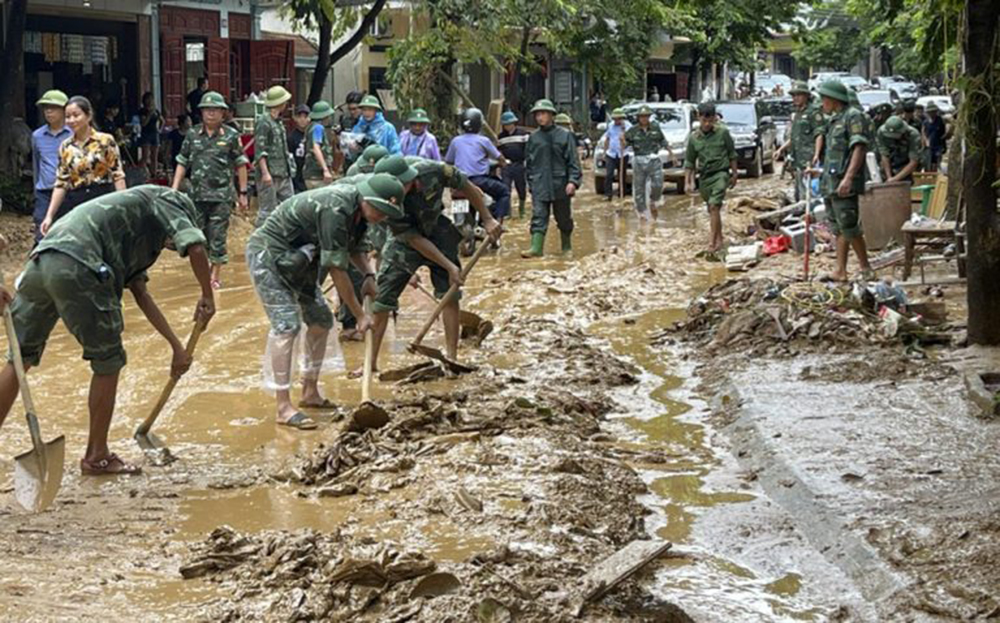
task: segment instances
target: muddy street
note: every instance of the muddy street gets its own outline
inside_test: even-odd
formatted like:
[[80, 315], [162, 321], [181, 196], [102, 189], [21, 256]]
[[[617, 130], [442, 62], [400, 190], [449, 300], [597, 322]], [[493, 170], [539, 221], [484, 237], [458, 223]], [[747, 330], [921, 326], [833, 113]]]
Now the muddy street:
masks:
[[[376, 382], [373, 398], [388, 407], [393, 421], [378, 431], [343, 432], [345, 417], [360, 400], [360, 384], [345, 373], [360, 366], [364, 346], [330, 339], [321, 387], [339, 408], [318, 414], [320, 430], [305, 433], [274, 426], [272, 398], [260, 388], [263, 345], [268, 326], [238, 252], [218, 298], [218, 313], [155, 430], [180, 460], [130, 479], [82, 479], [74, 463], [85, 444], [87, 369], [72, 338], [59, 326], [32, 381], [46, 435], [67, 435], [67, 479], [52, 511], [26, 515], [13, 501], [11, 450], [0, 459], [1, 620], [212, 620], [531, 621], [588, 620], [715, 621], [850, 620], [865, 621], [984, 616], [995, 601], [985, 589], [996, 579], [981, 569], [964, 575], [953, 558], [939, 563], [936, 577], [971, 578], [973, 586], [942, 605], [930, 588], [907, 592], [909, 583], [933, 581], [934, 575], [911, 575], [906, 553], [886, 558], [885, 549], [951, 547], [950, 537], [981, 555], [985, 534], [997, 534], [986, 501], [969, 517], [971, 536], [933, 536], [944, 524], [927, 512], [928, 532], [900, 524], [909, 512], [893, 515], [894, 488], [911, 473], [910, 506], [939, 494], [943, 485], [925, 480], [949, 463], [885, 470], [869, 443], [833, 426], [800, 423], [859, 392], [872, 398], [851, 417], [882, 417], [886, 383], [912, 384], [912, 391], [892, 393], [893, 413], [900, 417], [940, 382], [959, 401], [955, 375], [927, 368], [912, 377], [848, 379], [817, 393], [797, 382], [803, 362], [756, 366], [748, 355], [703, 361], [691, 346], [652, 339], [685, 315], [690, 299], [727, 277], [723, 265], [694, 259], [704, 242], [708, 216], [687, 198], [672, 195], [653, 226], [588, 191], [575, 203], [576, 247], [572, 258], [556, 255], [557, 237], [550, 230], [545, 259], [519, 259], [528, 238], [525, 221], [511, 221], [500, 252], [483, 258], [467, 284], [464, 305], [496, 325], [481, 347], [464, 342], [462, 356], [480, 368], [472, 375], [402, 384]], [[155, 402], [169, 369], [170, 352], [126, 296], [126, 347], [130, 355], [111, 432], [112, 449], [126, 457], [141, 457], [131, 434]], [[581, 609], [575, 590], [592, 567], [637, 538], [669, 540], [673, 548], [605, 597]], [[153, 269], [149, 286], [176, 328], [190, 325], [195, 296], [186, 264], [173, 257]], [[422, 362], [404, 348], [434, 304], [409, 289], [387, 337], [384, 370]], [[14, 413], [0, 434], [0, 448], [27, 448], [28, 435]], [[996, 441], [997, 432], [966, 422], [947, 435]], [[766, 195], [778, 185], [773, 176], [740, 184], [739, 193]], [[969, 447], [982, 460], [969, 479], [998, 473], [1000, 466]], [[931, 425], [905, 454], [937, 439]], [[896, 419], [874, 436], [888, 444]], [[249, 227], [241, 222], [233, 246], [240, 249]], [[862, 488], [875, 480], [883, 498]], [[436, 327], [428, 341], [440, 345], [442, 334]]]

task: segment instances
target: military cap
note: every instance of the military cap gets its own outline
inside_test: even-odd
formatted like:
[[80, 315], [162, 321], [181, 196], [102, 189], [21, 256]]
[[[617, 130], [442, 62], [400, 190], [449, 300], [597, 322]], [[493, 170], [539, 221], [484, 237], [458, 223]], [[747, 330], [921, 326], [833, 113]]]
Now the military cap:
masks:
[[707, 117], [714, 116], [718, 113], [717, 112], [714, 103], [708, 102], [703, 102], [698, 105], [698, 115]]
[[927, 112], [938, 112], [941, 110], [940, 109], [935, 102], [931, 101], [932, 102], [929, 102], [925, 108], [926, 113]]
[[361, 192], [362, 199], [390, 218], [400, 218], [402, 214], [401, 206], [404, 200], [405, 193], [402, 183], [392, 175], [380, 173], [358, 182], [355, 187]]
[[804, 94], [808, 95], [810, 92], [809, 88], [806, 82], [802, 81], [795, 81], [789, 91], [790, 95], [800, 94]]
[[893, 139], [899, 139], [903, 134], [907, 124], [903, 119], [894, 115], [885, 121], [880, 130], [886, 137]]
[[828, 80], [821, 85], [818, 91], [821, 96], [827, 97], [841, 102], [845, 104], [849, 104], [849, 96], [847, 87], [842, 82], [835, 80]]
[[311, 111], [309, 105], [300, 104], [295, 108], [294, 115], [306, 114], [310, 114]]
[[651, 108], [647, 105], [643, 105], [636, 113], [638, 117], [645, 116], [651, 116], [653, 112]]
[[388, 151], [383, 145], [375, 144], [365, 148], [361, 155], [362, 160], [368, 162], [376, 163], [380, 160], [388, 155]]
[[398, 179], [401, 183], [405, 184], [415, 179], [418, 174], [415, 168], [411, 167], [407, 162], [404, 156], [400, 155], [393, 155], [382, 158], [375, 166], [373, 172], [377, 174], [383, 173], [392, 175]]
[[612, 119], [620, 119], [626, 117], [624, 110], [621, 108], [615, 108], [611, 114]]
[[330, 104], [326, 101], [320, 100], [313, 105], [310, 114], [310, 119], [315, 120], [321, 120], [333, 115], [333, 110]]
[[904, 112], [914, 112], [916, 109], [916, 102], [913, 100], [907, 100], [902, 103], [902, 107]]
[[371, 95], [365, 95], [359, 104], [359, 108], [374, 108], [381, 111], [382, 107], [378, 100], [377, 96]]
[[551, 100], [547, 99], [541, 99], [536, 102], [531, 110], [531, 113], [542, 112], [542, 111], [549, 112], [554, 114], [558, 112]]
[[849, 106], [861, 109], [861, 105], [856, 91], [849, 89], [848, 92], [848, 102]]
[[558, 124], [570, 125], [573, 123], [572, 119], [568, 114], [564, 113], [559, 113], [554, 117], [554, 122]]
[[62, 90], [47, 90], [36, 103], [37, 106], [50, 106], [65, 107], [68, 101], [67, 95]]
[[505, 111], [501, 117], [501, 124], [505, 125], [517, 123], [519, 119], [515, 113], [511, 111]]
[[273, 108], [283, 104], [291, 99], [291, 95], [284, 87], [277, 85], [268, 89], [265, 95], [264, 105], [268, 108]]
[[213, 91], [207, 91], [202, 97], [198, 106], [200, 108], [214, 108], [228, 110], [229, 108], [224, 98], [220, 93]]
[[407, 120], [408, 124], [420, 123], [427, 124], [431, 123], [431, 121], [427, 114], [426, 110], [419, 108], [415, 108], [410, 114]]

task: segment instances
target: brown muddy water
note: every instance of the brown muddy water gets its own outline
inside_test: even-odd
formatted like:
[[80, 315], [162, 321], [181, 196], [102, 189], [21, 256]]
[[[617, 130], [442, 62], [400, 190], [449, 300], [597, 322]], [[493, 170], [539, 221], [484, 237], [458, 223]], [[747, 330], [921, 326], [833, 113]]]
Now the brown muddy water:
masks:
[[[108, 616], [113, 620], [193, 619], [191, 605], [214, 597], [220, 588], [206, 581], [180, 579], [178, 543], [199, 541], [223, 523], [243, 532], [308, 528], [330, 533], [347, 524], [376, 539], [396, 537], [389, 519], [354, 497], [318, 499], [299, 495], [297, 488], [262, 477], [295, 455], [308, 456], [321, 434], [291, 431], [273, 425], [273, 400], [260, 386], [267, 321], [249, 282], [238, 232], [217, 304], [218, 312], [200, 343], [193, 367], [180, 383], [154, 430], [181, 460], [170, 467], [150, 467], [140, 478], [113, 480], [81, 479], [75, 465], [86, 443], [86, 398], [90, 372], [75, 341], [59, 325], [49, 344], [42, 365], [30, 377], [45, 437], [67, 436], [67, 473], [55, 511], [28, 517], [12, 500], [12, 456], [30, 446], [18, 403], [0, 434], [0, 542], [6, 550], [0, 570], [0, 620], [51, 620]], [[641, 501], [654, 512], [646, 521], [650, 532], [674, 543], [677, 554], [656, 567], [654, 591], [712, 621], [822, 620], [844, 589], [825, 575], [830, 571], [802, 544], [763, 523], [747, 533], [740, 516], [778, 516], [759, 492], [746, 484], [707, 419], [707, 398], [695, 394], [688, 364], [649, 345], [649, 334], [680, 318], [688, 298], [725, 275], [718, 265], [691, 262], [692, 238], [700, 242], [705, 230], [704, 216], [686, 198], [672, 197], [657, 226], [638, 222], [634, 214], [586, 193], [576, 203], [575, 260], [616, 246], [638, 263], [672, 257], [686, 267], [670, 291], [648, 292], [643, 310], [580, 322], [580, 328], [641, 369], [640, 385], [614, 390], [613, 399], [620, 405], [606, 426], [623, 448], [661, 451], [669, 457], [665, 463], [633, 465], [651, 490]], [[153, 405], [169, 371], [170, 351], [127, 296], [124, 312], [129, 363], [122, 376], [116, 416], [111, 431], [112, 448], [128, 459], [141, 459], [131, 433]], [[535, 273], [558, 274], [573, 268], [575, 259], [551, 255], [524, 262], [517, 255], [528, 239], [526, 221], [510, 221], [501, 252], [483, 259], [470, 278], [465, 297], [471, 309], [487, 318], [513, 304], [524, 288], [508, 290], [495, 286], [515, 276], [530, 280]], [[198, 293], [186, 262], [167, 256], [151, 270], [150, 289], [183, 341]], [[328, 397], [349, 409], [360, 400], [360, 382], [346, 379], [346, 371], [360, 366], [364, 348], [358, 343], [342, 344], [331, 337], [321, 386]], [[419, 361], [404, 350], [433, 305], [417, 293], [407, 291], [397, 325], [390, 328], [382, 363], [384, 370]], [[495, 544], [484, 538], [467, 538], [445, 521], [419, 535], [425, 552], [440, 562], [460, 561]], [[529, 313], [574, 318], [551, 291], [526, 304]], [[488, 363], [498, 368], [525, 363], [525, 354], [491, 352]], [[375, 384], [374, 399], [390, 399], [393, 387]], [[405, 488], [384, 494], [410, 500], [420, 494]], [[553, 224], [546, 249], [553, 254], [559, 239]], [[433, 330], [427, 342], [441, 343], [440, 329]], [[441, 382], [424, 386], [432, 392], [448, 385]]]

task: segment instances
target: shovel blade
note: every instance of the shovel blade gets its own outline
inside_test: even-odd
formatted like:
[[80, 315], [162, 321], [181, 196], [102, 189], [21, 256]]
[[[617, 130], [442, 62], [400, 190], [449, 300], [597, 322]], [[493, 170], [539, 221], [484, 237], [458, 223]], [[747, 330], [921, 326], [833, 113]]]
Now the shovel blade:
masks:
[[438, 349], [420, 344], [411, 343], [409, 349], [413, 352], [430, 358], [439, 361], [445, 365], [448, 370], [456, 374], [464, 374], [474, 372], [477, 368], [465, 365], [451, 359]]
[[22, 507], [31, 512], [41, 512], [51, 505], [58, 493], [63, 477], [65, 454], [65, 438], [61, 436], [42, 445], [43, 457], [34, 449], [15, 457], [15, 469], [14, 478], [15, 498]]
[[351, 413], [348, 425], [348, 430], [359, 432], [370, 429], [376, 429], [385, 426], [389, 421], [389, 414], [385, 409], [374, 403], [369, 401], [361, 404]]
[[160, 439], [153, 432], [141, 433], [137, 431], [134, 436], [135, 439], [149, 461], [156, 466], [164, 466], [174, 462], [178, 459]]

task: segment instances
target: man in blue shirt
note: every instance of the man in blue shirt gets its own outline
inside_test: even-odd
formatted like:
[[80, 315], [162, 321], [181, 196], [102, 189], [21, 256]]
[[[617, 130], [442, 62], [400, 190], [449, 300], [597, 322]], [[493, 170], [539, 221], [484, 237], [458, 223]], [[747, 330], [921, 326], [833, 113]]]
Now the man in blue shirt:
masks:
[[[627, 121], [624, 111], [620, 108], [615, 108], [612, 113], [613, 122], [608, 128], [604, 136], [605, 162], [606, 169], [605, 182], [605, 193], [606, 201], [612, 201], [615, 181], [617, 180], [619, 171], [624, 171], [627, 166], [627, 157], [624, 138], [625, 133], [632, 125]], [[623, 178], [617, 182], [624, 188], [625, 179]], [[624, 165], [620, 162], [624, 157], [626, 161]]]
[[469, 108], [463, 115], [462, 127], [465, 133], [453, 138], [446, 153], [445, 162], [453, 165], [468, 177], [473, 183], [494, 200], [494, 204], [489, 208], [494, 217], [501, 222], [509, 215], [510, 203], [510, 189], [499, 179], [489, 174], [492, 167], [491, 160], [497, 161], [502, 168], [507, 164], [506, 160], [490, 140], [479, 133], [482, 127], [483, 119], [481, 111], [476, 108]]
[[46, 123], [32, 133], [32, 148], [34, 191], [34, 204], [33, 216], [36, 242], [41, 239], [40, 225], [46, 215], [51, 199], [60, 158], [59, 151], [63, 142], [72, 136], [72, 132], [65, 124], [65, 106], [68, 100], [67, 95], [60, 90], [49, 90], [36, 103], [42, 110]]

